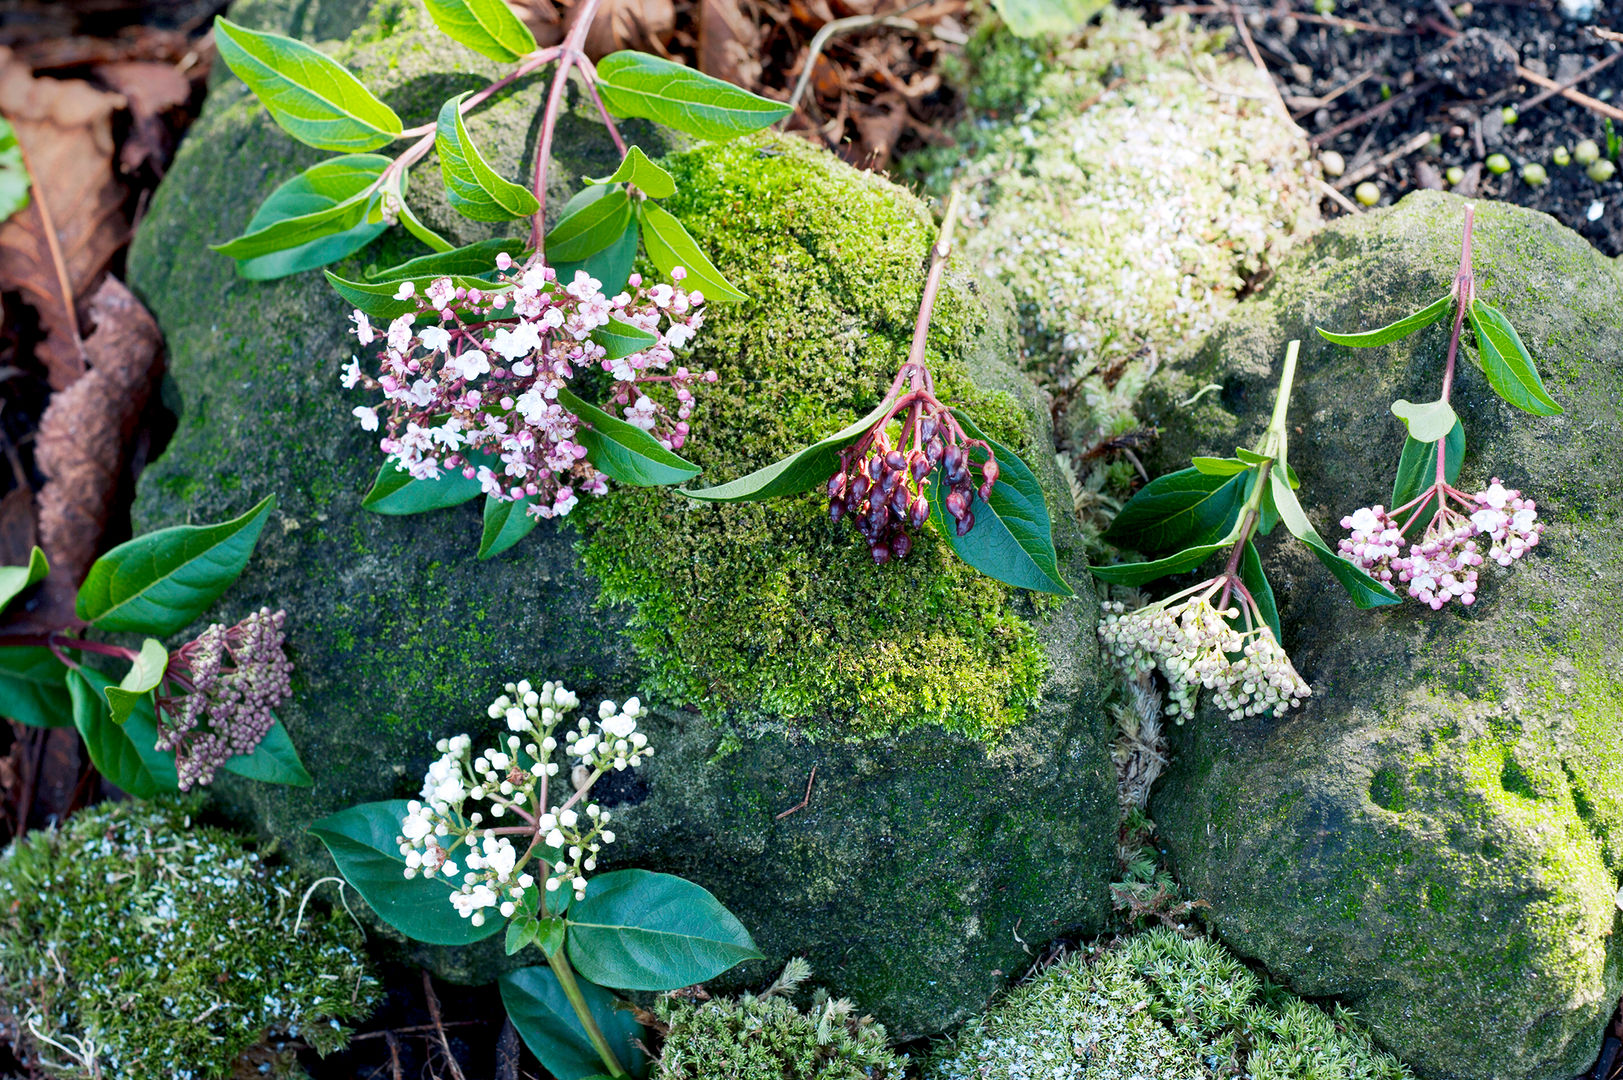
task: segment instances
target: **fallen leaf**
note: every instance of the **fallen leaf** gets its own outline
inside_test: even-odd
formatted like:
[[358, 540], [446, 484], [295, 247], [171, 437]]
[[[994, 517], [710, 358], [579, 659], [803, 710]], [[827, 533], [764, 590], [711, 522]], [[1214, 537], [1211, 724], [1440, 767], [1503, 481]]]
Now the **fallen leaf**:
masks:
[[[675, 11], [673, 0], [604, 0], [586, 37], [584, 48], [589, 57], [597, 59], [612, 52], [627, 49], [665, 53], [664, 42], [672, 34], [675, 24]], [[565, 31], [572, 25], [581, 5], [577, 3], [564, 18]]]
[[126, 100], [77, 80], [38, 79], [5, 48], [0, 46], [0, 111], [12, 122], [30, 175], [50, 181], [34, 186], [29, 204], [0, 227], [0, 288], [18, 290], [36, 310], [48, 335], [36, 351], [46, 366], [52, 388], [62, 390], [86, 370], [78, 307], [129, 235], [122, 207], [126, 193], [113, 174], [112, 116]]
[[25, 487], [15, 487], [0, 498], [0, 566], [12, 566], [25, 565], [36, 542], [36, 526], [33, 502], [33, 493]]
[[140, 27], [126, 27], [116, 38], [79, 35], [53, 35], [14, 47], [14, 57], [37, 74], [49, 71], [90, 67], [115, 62], [141, 61], [175, 63], [197, 47], [185, 30]]
[[754, 89], [759, 87], [762, 68], [759, 48], [760, 26], [740, 9], [738, 0], [700, 0], [698, 11], [698, 53], [699, 69], [706, 73], [744, 87]]
[[877, 96], [871, 104], [865, 107], [856, 115], [855, 124], [860, 137], [858, 164], [865, 168], [877, 170], [885, 168], [894, 152], [896, 144], [908, 122], [907, 104], [899, 93], [887, 92]]
[[144, 62], [121, 62], [102, 65], [95, 69], [95, 75], [126, 99], [132, 122], [131, 129], [120, 148], [119, 165], [123, 174], [134, 174], [149, 166], [155, 176], [161, 177], [174, 150], [174, 115], [187, 104], [192, 95], [192, 82], [172, 64]]

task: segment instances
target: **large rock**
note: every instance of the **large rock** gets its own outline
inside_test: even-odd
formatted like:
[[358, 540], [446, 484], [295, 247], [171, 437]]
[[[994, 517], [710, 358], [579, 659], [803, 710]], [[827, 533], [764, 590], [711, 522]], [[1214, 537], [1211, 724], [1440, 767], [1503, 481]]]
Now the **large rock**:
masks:
[[[362, 512], [359, 502], [381, 460], [371, 438], [356, 429], [337, 373], [352, 351], [342, 305], [316, 273], [267, 284], [245, 282], [203, 244], [235, 235], [270, 188], [319, 156], [290, 142], [234, 80], [223, 80], [178, 156], [131, 251], [130, 278], [167, 332], [179, 429], [167, 453], [144, 474], [136, 515], [140, 527], [228, 516], [274, 490], [281, 501], [248, 571], [223, 604], [232, 616], [263, 603], [287, 608], [297, 683], [282, 718], [317, 781], [304, 791], [222, 780], [219, 802], [279, 841], [301, 866], [331, 866], [304, 827], [342, 806], [412, 792], [439, 735], [490, 732], [483, 705], [511, 678], [561, 678], [587, 701], [642, 690], [659, 708], [650, 732], [661, 753], [606, 797], [622, 809], [618, 861], [684, 874], [712, 889], [744, 920], [773, 962], [803, 952], [831, 987], [854, 996], [903, 1037], [939, 1030], [978, 1005], [1025, 961], [1019, 941], [1103, 924], [1114, 831], [1113, 784], [1092, 629], [1097, 609], [1066, 513], [1055, 521], [1075, 600], [1035, 603], [969, 571], [931, 538], [903, 566], [873, 568], [851, 532], [830, 527], [814, 496], [754, 507], [697, 506], [671, 492], [624, 491], [577, 511], [572, 531], [544, 525], [508, 555], [478, 563], [479, 506], [401, 520]], [[869, 407], [905, 354], [933, 225], [915, 198], [797, 142], [763, 136], [667, 158], [685, 191], [668, 202], [754, 302], [710, 315], [693, 359], [718, 369], [686, 452], [720, 482], [840, 427]], [[1055, 480], [1043, 404], [1003, 359], [1015, 349], [1004, 296], [950, 273], [931, 350], [944, 388]], [[412, 125], [430, 120], [445, 97], [482, 84], [491, 66], [421, 28], [417, 8], [384, 4], [335, 52]], [[542, 85], [531, 79], [470, 119], [471, 136], [498, 168], [516, 177], [534, 146]], [[596, 127], [571, 115], [560, 128], [557, 203], [573, 177], [610, 171], [614, 155]], [[410, 198], [431, 225], [462, 241], [490, 235], [447, 212], [431, 156], [417, 174]], [[482, 980], [508, 962], [490, 948], [419, 954], [450, 975]], [[408, 253], [398, 239], [337, 268], [350, 276]], [[261, 26], [285, 27], [295, 4], [238, 6]], [[630, 137], [658, 151], [660, 135], [633, 125]], [[816, 767], [809, 805], [779, 820], [801, 798]], [[737, 977], [765, 981], [764, 965]]]
[[[1208, 711], [1173, 738], [1174, 762], [1152, 807], [1183, 883], [1212, 906], [1211, 920], [1226, 942], [1302, 993], [1351, 1003], [1382, 1043], [1429, 1076], [1493, 1080], [1564, 1080], [1590, 1065], [1623, 986], [1623, 919], [1616, 899], [1623, 847], [1623, 493], [1614, 466], [1623, 456], [1623, 280], [1616, 266], [1545, 215], [1485, 202], [1477, 208], [1476, 264], [1482, 297], [1508, 313], [1566, 414], [1549, 420], [1517, 413], [1494, 396], [1477, 367], [1463, 358], [1454, 400], [1468, 433], [1461, 487], [1478, 491], [1495, 475], [1534, 498], [1549, 528], [1537, 550], [1507, 571], [1488, 563], [1474, 607], [1433, 612], [1417, 604], [1359, 613], [1300, 545], [1273, 539], [1262, 550], [1280, 598], [1285, 642], [1315, 696], [1289, 718], [1232, 723]], [[1382, 326], [1447, 291], [1457, 264], [1464, 203], [1446, 194], [1417, 193], [1393, 209], [1338, 221], [1282, 270], [1277, 280], [1156, 392], [1151, 411], [1167, 433], [1162, 468], [1252, 443], [1266, 424], [1279, 362], [1290, 339], [1303, 341], [1292, 411], [1291, 461], [1301, 477], [1306, 510], [1333, 544], [1340, 518], [1359, 506], [1387, 502], [1404, 431], [1386, 408], [1395, 397], [1425, 402], [1436, 394], [1449, 330], [1444, 322], [1382, 350], [1354, 351], [1323, 342], [1313, 329]], [[1181, 404], [1208, 382], [1223, 386], [1191, 408]]]

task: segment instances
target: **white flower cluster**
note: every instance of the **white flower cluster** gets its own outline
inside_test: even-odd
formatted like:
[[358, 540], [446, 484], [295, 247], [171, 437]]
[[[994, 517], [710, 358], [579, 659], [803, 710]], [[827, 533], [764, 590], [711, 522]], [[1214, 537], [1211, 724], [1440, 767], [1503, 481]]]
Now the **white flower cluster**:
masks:
[[1213, 702], [1234, 720], [1269, 712], [1279, 717], [1312, 693], [1267, 625], [1257, 616], [1250, 631], [1241, 631], [1230, 622], [1242, 614], [1236, 606], [1220, 612], [1209, 601], [1221, 579], [1195, 587], [1205, 592], [1168, 607], [1169, 600], [1130, 612], [1120, 603], [1105, 603], [1098, 632], [1109, 656], [1130, 679], [1158, 669], [1169, 685], [1166, 713], [1181, 723], [1195, 712], [1200, 688], [1213, 691]]
[[[635, 696], [619, 706], [608, 700], [600, 705], [596, 725], [583, 718], [563, 736], [564, 752], [555, 733], [580, 703], [576, 695], [553, 681], [536, 688], [528, 680], [508, 684], [486, 710], [491, 719], [504, 720], [509, 733], [495, 746], [473, 755], [471, 738], [464, 733], [435, 743], [440, 755], [427, 770], [419, 799], [410, 801], [397, 839], [407, 878], [441, 876], [457, 884], [449, 899], [460, 915], [481, 926], [492, 907], [504, 918], [514, 915], [526, 891], [540, 882], [546, 893], [568, 888], [580, 899], [604, 845], [615, 841], [609, 810], [585, 799], [594, 783], [608, 771], [635, 767], [654, 753], [645, 734], [635, 729], [644, 709]], [[570, 758], [577, 758], [586, 776], [565, 799], [553, 806], [553, 782]], [[469, 803], [484, 803], [484, 810], [471, 809]]]

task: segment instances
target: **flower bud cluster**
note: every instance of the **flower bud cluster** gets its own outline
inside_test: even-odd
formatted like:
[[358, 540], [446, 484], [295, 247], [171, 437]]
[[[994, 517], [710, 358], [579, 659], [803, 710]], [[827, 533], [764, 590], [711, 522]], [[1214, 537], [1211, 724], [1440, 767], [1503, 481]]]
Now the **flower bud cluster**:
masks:
[[[342, 373], [346, 389], [361, 384], [384, 393], [381, 407], [357, 406], [353, 411], [366, 431], [381, 430], [380, 449], [415, 479], [433, 479], [450, 470], [479, 481], [486, 495], [501, 501], [529, 501], [528, 513], [542, 518], [567, 515], [583, 493], [602, 494], [608, 478], [586, 460], [587, 450], [578, 433], [584, 422], [556, 399], [581, 372], [597, 367], [613, 376], [610, 399], [628, 422], [654, 435], [667, 449], [679, 450], [689, 436], [696, 385], [717, 380], [715, 371], [696, 372], [674, 364], [676, 351], [689, 343], [704, 321], [702, 293], [682, 290], [683, 268], [672, 269], [672, 283], [644, 288], [640, 275], [630, 276], [629, 291], [605, 297], [598, 280], [579, 270], [568, 285], [556, 280], [553, 269], [540, 264], [519, 271], [505, 253], [497, 258], [498, 277], [487, 290], [439, 278], [418, 295], [413, 282], [402, 282], [395, 298], [417, 306], [380, 331], [358, 310], [351, 314], [352, 330], [362, 347], [381, 340], [376, 378], [365, 374], [354, 358]], [[589, 336], [613, 318], [653, 333], [657, 340], [639, 352], [614, 360]], [[649, 395], [657, 385], [673, 402], [662, 402]]]
[[283, 649], [285, 613], [262, 608], [233, 626], [213, 624], [173, 654], [169, 670], [170, 683], [186, 689], [181, 696], [159, 698], [157, 749], [174, 751], [180, 791], [210, 783], [221, 766], [232, 757], [251, 754], [276, 722], [272, 711], [291, 695], [292, 666]]
[[[608, 770], [635, 767], [654, 752], [635, 722], [645, 712], [636, 697], [620, 706], [606, 700], [599, 706], [597, 723], [582, 719], [559, 738], [557, 733], [580, 703], [576, 695], [553, 681], [536, 688], [527, 680], [508, 684], [486, 711], [491, 719], [504, 721], [508, 732], [496, 745], [474, 756], [470, 736], [458, 735], [435, 743], [440, 756], [429, 767], [418, 799], [410, 801], [396, 842], [406, 865], [406, 878], [444, 876], [456, 885], [449, 899], [460, 915], [481, 926], [489, 909], [511, 918], [533, 886], [552, 894], [566, 888], [580, 899], [604, 846], [615, 841], [610, 812], [585, 798], [592, 785]], [[587, 778], [568, 798], [552, 806], [552, 785], [571, 758], [578, 758]]]

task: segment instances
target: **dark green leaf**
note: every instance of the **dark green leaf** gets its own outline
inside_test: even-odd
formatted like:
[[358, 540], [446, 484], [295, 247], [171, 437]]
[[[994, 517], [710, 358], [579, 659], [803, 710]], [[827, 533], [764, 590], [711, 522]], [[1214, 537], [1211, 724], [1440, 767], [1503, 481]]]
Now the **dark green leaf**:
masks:
[[577, 261], [552, 261], [558, 280], [567, 284], [573, 281], [578, 271], [583, 271], [601, 283], [601, 290], [605, 296], [613, 296], [625, 289], [636, 260], [639, 247], [640, 228], [634, 214], [619, 238], [603, 249]]
[[150, 699], [139, 702], [123, 725], [113, 723], [103, 694], [111, 682], [92, 669], [81, 668], [67, 673], [67, 685], [72, 703], [73, 720], [96, 768], [114, 786], [136, 798], [151, 798], [163, 791], [178, 789], [178, 781], [172, 754], [155, 750], [156, 732]]
[[993, 0], [993, 6], [1012, 32], [1018, 37], [1061, 36], [1072, 33], [1109, 5], [1109, 0]]
[[105, 631], [129, 631], [165, 636], [178, 632], [209, 608], [240, 575], [276, 502], [273, 494], [236, 519], [211, 526], [177, 526], [140, 536], [114, 548], [95, 562], [77, 596], [77, 616]]
[[8, 566], [0, 567], [0, 611], [4, 610], [10, 602], [27, 589], [45, 579], [49, 572], [49, 566], [43, 551], [35, 545], [31, 550], [28, 563], [24, 566]]
[[123, 724], [141, 701], [152, 702], [154, 693], [162, 680], [168, 665], [169, 655], [163, 644], [156, 639], [146, 638], [128, 673], [117, 686], [108, 686], [105, 691], [112, 721], [119, 724]]
[[1196, 470], [1208, 476], [1221, 477], [1228, 477], [1245, 471], [1250, 467], [1247, 463], [1237, 458], [1198, 457], [1191, 458], [1191, 466]]
[[[498, 981], [505, 1010], [530, 1051], [557, 1080], [584, 1080], [602, 1074], [605, 1067], [551, 968], [545, 966], [531, 966], [503, 975]], [[587, 1006], [609, 1046], [622, 1065], [636, 1077], [646, 1075], [648, 1063], [638, 1044], [647, 1042], [648, 1037], [629, 1011], [615, 1008], [615, 998], [602, 988], [583, 981], [580, 987]]]
[[1468, 314], [1478, 347], [1478, 357], [1489, 384], [1506, 402], [1530, 414], [1541, 416], [1561, 415], [1563, 410], [1547, 393], [1533, 361], [1514, 328], [1499, 310], [1477, 299], [1471, 305]]
[[384, 146], [399, 136], [403, 127], [397, 115], [373, 95], [344, 67], [308, 45], [284, 36], [251, 30], [216, 16], [214, 41], [220, 56], [269, 110], [274, 120], [292, 137], [315, 148], [336, 151], [365, 151]]
[[1395, 478], [1390, 508], [1396, 509], [1416, 499], [1436, 482], [1437, 455], [1441, 447], [1444, 451], [1445, 480], [1450, 484], [1457, 482], [1465, 450], [1465, 434], [1462, 424], [1457, 420], [1445, 439], [1428, 443], [1420, 442], [1411, 437], [1406, 439]]
[[0, 117], [0, 224], [28, 205], [30, 181], [14, 131], [4, 117]]
[[538, 518], [527, 512], [534, 500], [530, 498], [514, 501], [500, 500], [487, 496], [483, 512], [483, 530], [477, 557], [482, 560], [491, 558], [507, 550], [530, 533], [538, 523]]
[[1261, 565], [1259, 556], [1252, 542], [1248, 539], [1244, 545], [1239, 569], [1241, 580], [1247, 589], [1277, 641], [1283, 641], [1275, 595]]
[[1241, 462], [1239, 471], [1214, 473], [1191, 468], [1158, 477], [1136, 493], [1122, 509], [1102, 538], [1120, 548], [1155, 553], [1213, 542], [1229, 532], [1246, 497], [1248, 466]]
[[1458, 425], [1458, 419], [1450, 404], [1445, 399], [1416, 404], [1400, 399], [1390, 404], [1391, 412], [1405, 422], [1410, 440], [1426, 443], [1435, 442], [1444, 438]]
[[[528, 255], [527, 241], [516, 238], [498, 238], [478, 242], [448, 251], [421, 256], [385, 269], [367, 271], [368, 282], [397, 283], [403, 280], [433, 279], [437, 276], [477, 277], [496, 273], [496, 256], [505, 251], [520, 265]], [[488, 290], [491, 283], [487, 281], [483, 287]]]
[[1284, 477], [1278, 473], [1270, 473], [1270, 492], [1281, 519], [1291, 534], [1308, 546], [1319, 560], [1346, 590], [1357, 608], [1366, 609], [1400, 603], [1400, 598], [1384, 585], [1328, 547], [1313, 527]]
[[664, 199], [675, 193], [676, 188], [675, 181], [667, 171], [650, 160], [638, 146], [632, 145], [627, 151], [620, 165], [612, 175], [602, 178], [587, 178], [587, 182], [593, 184], [607, 184], [628, 182], [651, 198]]
[[504, 948], [506, 955], [511, 956], [521, 951], [533, 942], [538, 928], [538, 921], [532, 916], [517, 915], [508, 922], [504, 938]]
[[[556, 955], [563, 946], [566, 939], [567, 921], [559, 915], [550, 915], [538, 920], [535, 942], [549, 958]], [[568, 889], [560, 889], [559, 892], [569, 893]]]
[[437, 119], [435, 143], [448, 198], [453, 208], [473, 220], [485, 222], [503, 221], [526, 217], [535, 213], [539, 207], [534, 195], [525, 187], [500, 176], [489, 166], [469, 139], [461, 116], [460, 105], [467, 93], [444, 102]]
[[[604, 250], [621, 240], [633, 217], [633, 204], [626, 192], [617, 188], [587, 187], [570, 199], [557, 222], [545, 236], [544, 249], [548, 259], [556, 264], [579, 261]], [[567, 283], [568, 279], [559, 274], [559, 280]]]
[[1344, 334], [1318, 329], [1320, 335], [1331, 342], [1346, 346], [1363, 348], [1381, 346], [1400, 339], [1442, 318], [1453, 307], [1453, 296], [1445, 295], [1424, 308], [1385, 327], [1365, 332]]
[[567, 389], [558, 390], [558, 403], [584, 421], [576, 435], [576, 440], [587, 449], [587, 460], [613, 480], [636, 486], [660, 486], [678, 484], [699, 475], [700, 469], [664, 447], [648, 432], [583, 401]]
[[426, 8], [435, 23], [448, 37], [499, 63], [510, 63], [536, 49], [536, 42], [531, 32], [503, 0], [425, 0]]
[[67, 669], [46, 646], [27, 646], [23, 647], [0, 647], [0, 715], [26, 725], [38, 727], [57, 727], [72, 725], [72, 704], [66, 684]]
[[589, 880], [584, 899], [576, 901], [569, 914], [566, 946], [569, 959], [584, 978], [601, 985], [626, 990], [672, 990], [706, 981], [747, 960], [762, 958], [747, 930], [713, 895], [698, 885], [672, 875], [634, 869], [600, 874]]
[[1236, 536], [1237, 528], [1221, 541], [1192, 547], [1158, 560], [1104, 565], [1091, 565], [1090, 569], [1094, 576], [1114, 584], [1137, 586], [1174, 574], [1194, 569], [1215, 553], [1230, 545]]
[[387, 281], [361, 282], [344, 279], [329, 271], [323, 271], [329, 283], [347, 303], [374, 319], [386, 322], [391, 321], [401, 315], [418, 311], [417, 299], [397, 300], [395, 296], [403, 280], [412, 280], [416, 290], [415, 296], [422, 296], [428, 285], [446, 276], [458, 287], [481, 290], [487, 297], [510, 290], [512, 286], [504, 284], [498, 285], [485, 278], [437, 273], [431, 273], [407, 279], [392, 279]]
[[683, 493], [694, 499], [715, 502], [760, 501], [810, 490], [829, 480], [838, 467], [841, 451], [874, 425], [886, 411], [882, 404], [861, 419], [828, 437], [785, 458], [726, 483]]
[[212, 246], [214, 250], [238, 260], [237, 274], [249, 280], [271, 280], [331, 263], [367, 245], [387, 228], [385, 221], [367, 221], [367, 210], [377, 202], [378, 193], [371, 191], [391, 159], [375, 154], [350, 154], [320, 162], [277, 187], [256, 210], [243, 235], [224, 244]]
[[618, 116], [645, 118], [704, 139], [727, 139], [769, 126], [791, 112], [787, 105], [764, 98], [675, 62], [639, 52], [623, 51], [604, 56], [596, 65], [598, 88], [608, 108]]
[[228, 759], [223, 766], [226, 771], [260, 782], [300, 787], [313, 786], [313, 779], [304, 767], [286, 730], [280, 720], [276, 720], [254, 751], [247, 755], [238, 755]]
[[385, 922], [415, 941], [438, 945], [467, 945], [500, 932], [503, 921], [493, 918], [478, 927], [459, 915], [448, 898], [458, 883], [442, 876], [405, 878], [405, 862], [396, 840], [407, 812], [405, 799], [360, 804], [317, 821], [308, 830], [325, 844], [346, 881], [354, 887]]
[[729, 283], [674, 216], [652, 202], [645, 201], [638, 205], [638, 215], [643, 231], [643, 241], [649, 257], [662, 274], [668, 276], [676, 266], [685, 268], [686, 275], [681, 284], [687, 291], [700, 291], [708, 302], [732, 303], [744, 301], [749, 298]]
[[383, 463], [372, 487], [362, 501], [362, 507], [375, 513], [392, 516], [401, 516], [427, 512], [459, 505], [481, 495], [482, 488], [478, 478], [466, 478], [461, 469], [445, 470], [436, 480], [415, 480], [406, 470], [398, 468], [395, 460], [391, 457]]
[[[988, 441], [999, 465], [999, 475], [986, 502], [976, 493], [970, 506], [975, 516], [974, 527], [961, 538], [944, 510], [946, 490], [941, 468], [931, 473], [932, 516], [938, 531], [966, 564], [997, 580], [1016, 587], [1063, 596], [1074, 595], [1059, 573], [1051, 525], [1041, 485], [1024, 462], [1010, 449], [986, 437], [961, 410], [953, 412], [969, 437]], [[987, 457], [978, 447], [971, 450], [972, 461], [980, 465]]]
[[606, 349], [606, 360], [618, 360], [643, 350], [659, 341], [659, 337], [654, 333], [611, 316], [608, 324], [591, 331], [591, 340]]

